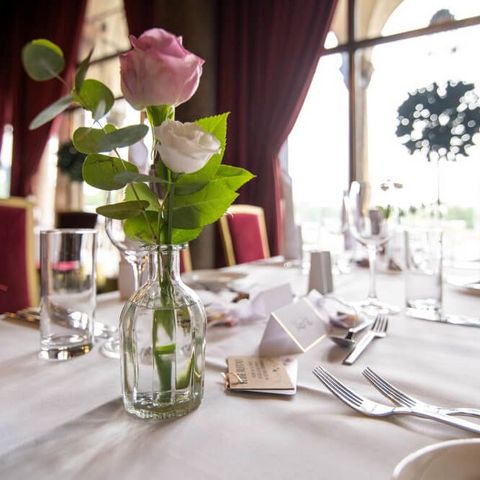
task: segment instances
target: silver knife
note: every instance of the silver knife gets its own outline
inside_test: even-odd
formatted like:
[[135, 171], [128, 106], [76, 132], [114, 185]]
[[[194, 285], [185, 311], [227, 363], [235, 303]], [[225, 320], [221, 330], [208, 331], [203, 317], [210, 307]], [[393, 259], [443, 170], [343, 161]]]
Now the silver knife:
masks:
[[437, 313], [423, 312], [416, 312], [412, 310], [407, 310], [406, 315], [414, 318], [448, 324], [475, 327], [480, 327], [480, 318], [472, 317], [461, 315], [448, 314], [444, 314], [440, 317]]

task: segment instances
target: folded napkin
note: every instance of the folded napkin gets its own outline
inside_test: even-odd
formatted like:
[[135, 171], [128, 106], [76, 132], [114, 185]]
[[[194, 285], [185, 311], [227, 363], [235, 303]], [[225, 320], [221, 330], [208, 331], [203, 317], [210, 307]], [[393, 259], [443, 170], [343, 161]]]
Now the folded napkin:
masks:
[[360, 315], [353, 306], [330, 294], [323, 295], [315, 290], [311, 290], [308, 294], [306, 298], [314, 305], [322, 320], [327, 326], [347, 329], [359, 324], [363, 321]]
[[223, 290], [216, 292], [201, 290], [195, 290], [205, 307], [207, 314], [207, 326], [221, 325], [232, 326], [242, 322], [250, 321], [267, 320], [271, 312], [293, 301], [293, 294], [291, 288], [288, 284], [284, 284], [267, 289], [259, 290], [253, 290], [250, 294], [249, 298], [239, 298], [238, 292], [227, 290]]

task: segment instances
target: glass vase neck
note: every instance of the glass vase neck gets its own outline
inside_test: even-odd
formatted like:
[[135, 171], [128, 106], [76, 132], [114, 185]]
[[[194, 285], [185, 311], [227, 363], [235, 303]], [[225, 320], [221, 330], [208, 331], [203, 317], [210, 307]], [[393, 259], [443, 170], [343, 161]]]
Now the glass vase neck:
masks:
[[153, 282], [157, 281], [161, 282], [166, 279], [176, 281], [181, 281], [180, 274], [180, 252], [184, 247], [181, 245], [163, 245], [150, 247], [148, 252], [149, 258], [149, 281]]

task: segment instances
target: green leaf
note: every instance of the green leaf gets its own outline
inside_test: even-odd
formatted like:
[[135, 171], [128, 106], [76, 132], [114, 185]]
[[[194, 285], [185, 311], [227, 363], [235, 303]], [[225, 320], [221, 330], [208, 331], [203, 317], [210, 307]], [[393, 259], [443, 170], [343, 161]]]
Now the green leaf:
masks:
[[147, 202], [146, 210], [153, 210], [160, 211], [160, 205], [156, 195], [145, 183], [135, 183], [134, 185], [130, 184], [126, 187], [125, 192], [125, 200], [130, 201], [137, 200], [137, 195], [140, 200]]
[[75, 130], [72, 137], [73, 143], [76, 149], [81, 152], [86, 154], [95, 153], [108, 150], [100, 150], [97, 148], [100, 143], [105, 136], [105, 132], [101, 129], [97, 129], [85, 127], [80, 127]]
[[22, 63], [28, 75], [33, 79], [37, 81], [45, 81], [55, 77], [62, 72], [65, 64], [62, 50], [55, 44], [45, 39], [38, 39], [32, 41], [23, 47], [22, 52]]
[[128, 182], [122, 182], [115, 178], [117, 173], [124, 171], [139, 172], [136, 166], [126, 161], [114, 157], [98, 154], [89, 154], [85, 159], [82, 170], [82, 174], [85, 181], [90, 185], [100, 189], [109, 191], [120, 189], [127, 185]]
[[[149, 210], [143, 215], [126, 219], [123, 225], [125, 234], [129, 239], [140, 241], [147, 244], [155, 244], [156, 241], [152, 234], [152, 229], [155, 233], [158, 228], [158, 212]], [[146, 216], [148, 220], [148, 224], [146, 218]]]
[[51, 121], [58, 115], [64, 111], [69, 107], [73, 100], [72, 95], [66, 95], [47, 107], [38, 114], [32, 121], [29, 126], [29, 130], [33, 130]]
[[80, 127], [74, 132], [73, 141], [76, 148], [83, 153], [95, 153], [112, 151], [116, 148], [120, 148], [135, 144], [143, 138], [148, 132], [148, 127], [142, 124], [125, 127], [117, 130], [113, 130], [105, 133], [104, 129], [97, 129], [85, 127]]
[[176, 193], [179, 195], [189, 194], [202, 189], [215, 175], [222, 161], [225, 149], [226, 143], [227, 120], [229, 113], [225, 113], [219, 115], [200, 119], [194, 122], [206, 131], [214, 135], [220, 141], [221, 149], [219, 153], [212, 156], [205, 166], [197, 172], [183, 175], [178, 181], [176, 185]]
[[74, 99], [85, 109], [92, 112], [94, 120], [98, 120], [104, 116], [112, 107], [114, 102], [114, 98], [113, 94], [109, 88], [101, 82], [93, 79], [87, 79], [82, 84], [80, 90], [74, 90]]
[[112, 204], [101, 206], [96, 209], [97, 213], [106, 217], [116, 219], [122, 220], [140, 215], [145, 208], [148, 206], [148, 202], [143, 200], [135, 200], [131, 201], [128, 201]]
[[92, 56], [94, 49], [95, 48], [92, 48], [89, 53], [87, 57], [81, 62], [77, 69], [75, 77], [75, 89], [76, 91], [80, 91], [83, 83], [84, 82], [87, 71], [90, 65], [90, 60]]
[[214, 180], [224, 181], [227, 187], [235, 191], [239, 189], [243, 185], [255, 177], [252, 173], [245, 169], [238, 167], [227, 165], [220, 165], [215, 176]]
[[128, 183], [133, 182], [143, 182], [154, 183], [167, 184], [172, 183], [160, 178], [155, 176], [129, 172], [122, 172], [116, 175], [116, 180]]
[[[189, 242], [197, 238], [203, 229], [202, 227], [192, 229], [184, 229], [172, 228], [172, 244], [184, 244]], [[162, 242], [166, 244], [166, 236], [162, 238]]]
[[[159, 220], [159, 213], [152, 210], [147, 210], [144, 215], [139, 216], [126, 219], [124, 223], [124, 231], [128, 238], [148, 244], [153, 244], [157, 243], [155, 239], [152, 235], [152, 229], [157, 236], [159, 224], [161, 229], [160, 234], [160, 243], [166, 243], [166, 230], [165, 225], [162, 219]], [[172, 244], [184, 244], [198, 237], [202, 230], [201, 228], [187, 229], [172, 228]], [[145, 215], [148, 219], [148, 224], [145, 218]]]
[[192, 229], [198, 228], [214, 222], [219, 219], [233, 202], [237, 198], [238, 194], [229, 189], [223, 182], [211, 182], [206, 187], [199, 191], [189, 195], [179, 196], [175, 196], [173, 210], [173, 220], [172, 225], [177, 228]]

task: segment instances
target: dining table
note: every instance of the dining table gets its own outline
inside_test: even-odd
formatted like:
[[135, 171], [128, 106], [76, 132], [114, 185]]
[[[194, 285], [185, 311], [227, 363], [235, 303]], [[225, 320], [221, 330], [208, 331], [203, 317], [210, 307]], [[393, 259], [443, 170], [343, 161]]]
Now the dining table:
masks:
[[[312, 373], [314, 366], [323, 366], [351, 388], [373, 400], [390, 404], [361, 374], [367, 365], [400, 388], [414, 396], [438, 405], [480, 407], [480, 328], [446, 324], [408, 317], [402, 312], [389, 317], [387, 336], [374, 341], [353, 365], [343, 365], [346, 350], [326, 338], [298, 357], [297, 393], [291, 396], [227, 391], [222, 373], [226, 371], [226, 357], [256, 355], [268, 318], [242, 319], [232, 326], [220, 325], [207, 327], [205, 391], [200, 407], [184, 417], [166, 421], [148, 421], [137, 419], [125, 412], [122, 404], [119, 360], [102, 356], [100, 343], [88, 354], [64, 362], [50, 362], [39, 359], [39, 332], [36, 326], [0, 319], [0, 479], [182, 479], [333, 479], [378, 480], [391, 478], [395, 466], [407, 455], [425, 446], [452, 439], [474, 438], [475, 434], [434, 421], [410, 416], [371, 418], [354, 411], [330, 393]], [[263, 261], [229, 267], [229, 271], [244, 273], [240, 287], [260, 289], [288, 283], [297, 297], [307, 294], [308, 276], [304, 269], [273, 262]], [[368, 270], [354, 267], [351, 272], [334, 276], [334, 295], [347, 302], [363, 299], [368, 288]], [[480, 317], [480, 297], [447, 284], [443, 287], [445, 312]], [[404, 304], [405, 281], [402, 272], [384, 272], [377, 274], [377, 288], [380, 299], [400, 306]], [[96, 321], [116, 325], [123, 305], [117, 291], [97, 296]]]

